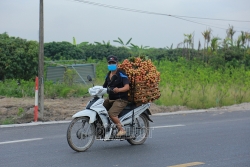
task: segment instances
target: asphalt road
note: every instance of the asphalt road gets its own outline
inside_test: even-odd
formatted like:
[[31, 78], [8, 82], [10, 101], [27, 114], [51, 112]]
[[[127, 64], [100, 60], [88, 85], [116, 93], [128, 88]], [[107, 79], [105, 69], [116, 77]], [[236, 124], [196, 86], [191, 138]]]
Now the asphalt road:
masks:
[[0, 167], [12, 167], [16, 166], [23, 167], [70, 167], [74, 166], [95, 167], [111, 167], [115, 166], [122, 167], [147, 167], [151, 166], [156, 167], [174, 167], [197, 166], [205, 167], [209, 166], [214, 167], [250, 167], [250, 111], [236, 111], [232, 112], [208, 112], [191, 114], [152, 116], [154, 123], [151, 123], [152, 130], [151, 135], [143, 145], [131, 146], [127, 141], [95, 141], [91, 148], [85, 152], [79, 153], [75, 152], [68, 146], [66, 138], [66, 131], [69, 123], [18, 127], [0, 128]]

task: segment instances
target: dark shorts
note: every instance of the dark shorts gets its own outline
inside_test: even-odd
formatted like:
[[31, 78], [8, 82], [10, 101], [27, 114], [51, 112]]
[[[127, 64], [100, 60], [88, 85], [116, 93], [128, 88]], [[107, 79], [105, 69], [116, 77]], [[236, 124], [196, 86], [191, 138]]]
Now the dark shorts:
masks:
[[108, 111], [109, 115], [114, 117], [118, 116], [123, 109], [127, 106], [128, 103], [129, 102], [121, 99], [113, 100], [106, 99], [103, 104], [103, 105], [106, 109]]

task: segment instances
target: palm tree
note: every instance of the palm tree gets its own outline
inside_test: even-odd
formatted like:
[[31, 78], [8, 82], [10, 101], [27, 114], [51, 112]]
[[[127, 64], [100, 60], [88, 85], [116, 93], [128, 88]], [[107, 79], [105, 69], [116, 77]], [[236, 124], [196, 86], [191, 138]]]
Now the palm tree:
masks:
[[103, 41], [103, 45], [107, 47], [107, 48], [111, 46], [110, 41], [107, 42]]
[[201, 47], [201, 44], [199, 39], [198, 48], [198, 53]]
[[211, 48], [212, 52], [216, 52], [219, 46], [219, 45], [218, 41], [222, 39], [218, 37], [213, 37], [211, 40]]
[[132, 42], [130, 47], [129, 45], [129, 47], [132, 51], [133, 52], [137, 54], [138, 54], [138, 56], [144, 55], [143, 54], [144, 50], [150, 47], [148, 46], [142, 46], [144, 45], [138, 46], [134, 44]]
[[93, 42], [97, 45], [102, 45], [102, 43], [100, 42], [95, 42], [97, 41]]
[[236, 32], [237, 31], [235, 31], [233, 26], [232, 25], [231, 27], [229, 23], [229, 28], [226, 30], [227, 36], [227, 37], [231, 39], [231, 43], [233, 44], [233, 37]]
[[249, 32], [245, 32], [246, 40], [248, 41], [247, 48], [249, 48], [250, 37], [250, 33]]
[[111, 46], [110, 41], [107, 42], [103, 41], [102, 42], [104, 43], [97, 42], [93, 42], [97, 45], [100, 45], [108, 47], [107, 48]]
[[[202, 34], [204, 38], [205, 42], [204, 40], [204, 50], [205, 52], [205, 43], [207, 43], [207, 51], [208, 49], [208, 45], [210, 41], [211, 37], [211, 32], [213, 31], [209, 28], [210, 29], [205, 30]], [[204, 53], [203, 54], [203, 61], [204, 59]]]
[[73, 45], [76, 46], [77, 46], [75, 37], [73, 37]]
[[89, 42], [82, 42], [76, 46], [80, 46], [78, 47], [82, 46], [86, 46], [89, 45]]
[[[243, 31], [241, 31], [241, 34], [238, 39], [240, 41], [241, 45], [242, 49], [243, 47], [243, 52], [244, 58], [245, 60], [245, 50], [246, 46], [245, 46], [247, 39], [246, 33]], [[240, 47], [239, 45], [238, 47]]]
[[182, 55], [184, 58], [184, 49], [185, 45], [184, 42], [179, 42], [181, 43], [177, 44], [177, 50], [180, 48], [182, 48]]
[[169, 48], [168, 46], [164, 47], [164, 48], [172, 50], [173, 48], [173, 42]]
[[242, 44], [243, 47], [245, 47], [246, 41], [247, 40], [245, 32], [241, 31], [241, 36], [240, 37]]
[[193, 42], [192, 37], [193, 39], [192, 34], [185, 34], [183, 35], [187, 38], [184, 39], [184, 43], [187, 43], [187, 48], [190, 48], [188, 47], [192, 45], [192, 40]]
[[[187, 48], [188, 50], [189, 51], [189, 47], [192, 46], [193, 49], [193, 35], [191, 34], [185, 34], [183, 35], [187, 38], [184, 39], [184, 44], [187, 43]], [[190, 59], [190, 52], [189, 52], [188, 53], [189, 57], [189, 61]]]
[[81, 48], [81, 46], [84, 46], [89, 45], [89, 42], [82, 42], [79, 44], [76, 43], [76, 39], [77, 38], [73, 37], [73, 43], [72, 44], [77, 47]]
[[241, 44], [241, 35], [237, 37], [239, 38], [236, 40], [236, 44], [237, 48], [240, 48]]
[[114, 40], [112, 41], [118, 43], [122, 45], [122, 47], [127, 47], [127, 45], [131, 42], [132, 38], [129, 39], [126, 43], [126, 44], [121, 40], [122, 39], [118, 37], [118, 40]]

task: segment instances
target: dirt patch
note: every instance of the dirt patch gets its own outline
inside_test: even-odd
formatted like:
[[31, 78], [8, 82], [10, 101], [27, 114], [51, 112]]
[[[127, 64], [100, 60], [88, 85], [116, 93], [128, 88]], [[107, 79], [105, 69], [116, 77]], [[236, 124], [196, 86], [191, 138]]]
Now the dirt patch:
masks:
[[208, 111], [225, 111], [229, 112], [236, 111], [246, 111], [250, 110], [250, 103], [240, 103], [242, 104], [237, 104], [229, 106], [225, 106], [218, 108], [212, 108], [206, 110]]
[[[35, 101], [34, 98], [7, 98], [3, 97], [1, 98], [0, 99], [0, 116], [1, 122], [4, 120], [12, 118], [11, 119], [16, 123], [25, 123], [30, 122], [34, 120], [34, 105]], [[65, 120], [70, 119], [72, 115], [78, 111], [82, 110], [86, 105], [90, 98], [70, 98], [68, 99], [45, 99], [44, 102], [44, 109], [43, 120], [39, 119], [41, 121], [50, 121]], [[42, 118], [42, 116], [39, 112], [39, 118]]]
[[[71, 120], [72, 115], [78, 111], [82, 110], [86, 107], [87, 103], [92, 97], [87, 97], [83, 98], [79, 98], [57, 99], [44, 99], [44, 109], [43, 120], [40, 120], [41, 116], [39, 112], [39, 120], [41, 121], [52, 121], [67, 120]], [[12, 120], [12, 123], [28, 123], [34, 121], [34, 98], [8, 98], [2, 96], [0, 99], [0, 124], [7, 119]], [[173, 106], [169, 107], [163, 106], [159, 106], [152, 103], [150, 109], [152, 114], [156, 113], [171, 112], [177, 111], [190, 110], [186, 107], [182, 106]], [[220, 108], [220, 109], [229, 111], [246, 110], [250, 110], [250, 103], [245, 103], [237, 105], [229, 106]], [[217, 110], [216, 108], [207, 110]]]

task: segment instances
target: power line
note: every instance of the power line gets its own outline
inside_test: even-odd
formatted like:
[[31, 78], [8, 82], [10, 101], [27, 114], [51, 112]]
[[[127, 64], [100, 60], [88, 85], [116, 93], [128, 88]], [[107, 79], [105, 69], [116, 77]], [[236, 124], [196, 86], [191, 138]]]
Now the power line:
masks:
[[[250, 21], [236, 20], [221, 19], [205, 18], [196, 17], [184, 16], [172, 15], [168, 14], [160, 13], [153, 12], [140, 10], [134, 9], [126, 8], [115, 6], [104, 4], [89, 1], [81, 0], [72, 0], [70, 1], [74, 1], [91, 5], [104, 7], [114, 9], [126, 11], [139, 13], [155, 15], [167, 16], [182, 20], [189, 22], [210, 27], [219, 28], [217, 29], [227, 30], [227, 28], [223, 28], [218, 26], [216, 26], [209, 24], [195, 21], [186, 19], [187, 18], [191, 18], [201, 19], [212, 20], [229, 21], [247, 22], [250, 22]], [[181, 18], [183, 17], [187, 17], [185, 18]], [[241, 31], [237, 31], [235, 32], [239, 32]], [[249, 28], [244, 28], [247, 29]]]
[[244, 20], [236, 20], [224, 19], [210, 18], [197, 17], [189, 16], [181, 16], [175, 15], [179, 17], [190, 18], [200, 19], [211, 20], [225, 21], [241, 22], [250, 22], [250, 21]]
[[225, 21], [242, 22], [250, 22], [249, 20], [233, 20], [229, 19], [213, 18], [196, 17], [190, 16], [184, 16], [174, 15], [162, 13], [153, 12], [141, 10], [134, 9], [121, 7], [117, 6], [110, 5], [99, 3], [83, 0], [72, 0], [75, 1], [91, 5], [99, 6], [109, 8], [120, 10], [134, 12], [147, 14], [158, 15], [173, 17], [180, 19], [183, 18], [192, 18], [199, 19], [212, 20]]
[[[190, 22], [198, 24], [203, 25], [210, 27], [219, 28], [217, 29], [227, 30], [227, 28], [223, 28], [223, 27], [216, 26], [206, 23], [198, 22], [194, 21], [181, 18], [177, 17], [176, 18]], [[242, 32], [240, 31], [234, 30], [237, 32]], [[245, 28], [243, 29], [247, 29], [249, 28]], [[222, 26], [224, 25], [219, 25]]]
[[[228, 25], [215, 23], [210, 23], [212, 22], [206, 23], [204, 21], [204, 24], [209, 24], [210, 26], [210, 24], [222, 27], [227, 27], [228, 29]], [[250, 30], [250, 27], [247, 28], [245, 27], [233, 26], [234, 28], [239, 29], [245, 29]]]
[[174, 17], [178, 19], [179, 19], [190, 22], [198, 24], [207, 26], [212, 27], [214, 27], [220, 29], [226, 30], [226, 28], [224, 28], [216, 26], [211, 25], [204, 23], [202, 23], [190, 20], [184, 19], [179, 17], [173, 16]]

